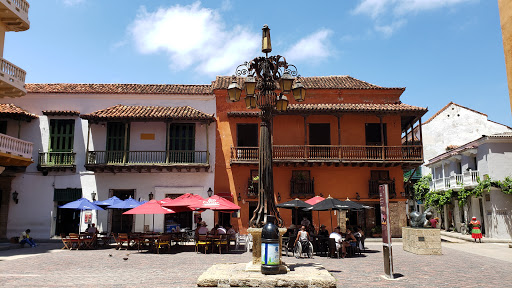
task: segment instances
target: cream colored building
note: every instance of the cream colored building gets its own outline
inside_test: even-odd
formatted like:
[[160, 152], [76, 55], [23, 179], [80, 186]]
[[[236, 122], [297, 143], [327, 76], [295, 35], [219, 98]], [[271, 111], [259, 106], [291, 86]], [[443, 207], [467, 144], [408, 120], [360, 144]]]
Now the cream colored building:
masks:
[[512, 1], [508, 0], [498, 0], [498, 4], [500, 13], [500, 17], [505, 58], [506, 67], [508, 83], [509, 91], [509, 96], [510, 100], [511, 110], [512, 112]]
[[[38, 117], [10, 103], [5, 103], [0, 105], [0, 216], [0, 238], [5, 238], [6, 234], [10, 204], [17, 205], [18, 201], [18, 193], [11, 189], [11, 183], [17, 172], [22, 172], [29, 165], [33, 162], [32, 157], [33, 143], [24, 140], [24, 134], [22, 130], [22, 123], [30, 121]], [[25, 71], [3, 57], [5, 37], [6, 32], [20, 32], [28, 30], [30, 26], [28, 15], [29, 5], [27, 1], [23, 0], [0, 0], [0, 98], [7, 99], [24, 96], [26, 95], [25, 82]]]

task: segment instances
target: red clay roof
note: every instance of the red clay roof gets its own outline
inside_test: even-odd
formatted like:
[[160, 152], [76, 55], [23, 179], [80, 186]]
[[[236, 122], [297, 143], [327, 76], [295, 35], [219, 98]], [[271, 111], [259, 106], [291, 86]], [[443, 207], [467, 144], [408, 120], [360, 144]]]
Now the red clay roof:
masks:
[[80, 112], [75, 110], [45, 110], [41, 112], [43, 115], [54, 116], [76, 116], [80, 115]]
[[189, 106], [178, 107], [156, 106], [129, 106], [121, 104], [104, 109], [96, 111], [89, 114], [84, 114], [80, 116], [81, 118], [96, 121], [105, 121], [128, 120], [153, 121], [176, 120], [188, 120], [197, 121], [206, 120], [211, 122], [215, 120], [214, 116], [203, 112]]
[[[341, 76], [330, 76], [308, 77], [300, 77], [301, 81], [306, 89], [367, 89], [390, 90], [388, 89], [396, 90], [400, 90], [404, 91], [406, 89], [402, 87], [393, 87], [391, 88], [378, 86], [352, 77], [347, 75]], [[233, 78], [229, 76], [217, 76], [216, 80], [212, 82], [212, 89], [227, 89]], [[238, 77], [237, 81], [239, 85], [243, 85], [245, 77]]]
[[71, 94], [78, 93], [101, 94], [212, 94], [211, 85], [186, 85], [164, 84], [90, 84], [58, 83], [54, 83], [52, 84], [26, 84], [26, 89], [28, 93], [66, 93]]
[[[322, 113], [345, 112], [411, 112], [415, 114], [422, 115], [427, 112], [427, 108], [413, 106], [401, 103], [399, 104], [359, 104], [342, 103], [338, 104], [290, 104], [287, 111], [280, 114], [292, 114], [305, 112], [322, 114]], [[227, 113], [229, 117], [258, 117], [260, 112], [253, 111], [233, 111]]]
[[18, 120], [30, 121], [34, 119], [38, 118], [38, 116], [27, 111], [19, 107], [12, 104], [0, 104], [0, 118], [6, 118]]

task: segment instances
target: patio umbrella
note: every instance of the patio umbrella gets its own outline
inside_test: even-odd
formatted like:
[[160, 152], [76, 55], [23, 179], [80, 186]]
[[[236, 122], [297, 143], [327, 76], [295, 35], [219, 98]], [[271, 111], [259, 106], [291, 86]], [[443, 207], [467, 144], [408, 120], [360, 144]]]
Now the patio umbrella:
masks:
[[358, 210], [367, 209], [371, 209], [372, 207], [365, 205], [352, 201], [347, 197], [347, 199], [343, 201], [340, 202], [344, 203], [340, 205], [346, 206], [350, 209], [347, 210]]
[[[276, 205], [276, 207], [281, 208], [289, 209], [293, 209], [298, 210], [298, 208], [307, 208], [313, 206], [309, 204], [296, 198], [297, 199], [292, 200], [282, 203]], [[298, 218], [297, 220], [298, 214], [299, 213], [295, 213], [295, 223], [299, 224], [298, 223]]]
[[[80, 199], [70, 202], [61, 206], [59, 206], [59, 208], [68, 209], [81, 210], [79, 211], [88, 210], [104, 210], [104, 209], [94, 204], [87, 199], [85, 198], [80, 198]], [[78, 229], [78, 234], [80, 231], [82, 217], [82, 215], [80, 215], [80, 225]]]
[[217, 195], [214, 195], [202, 201], [199, 201], [195, 204], [188, 207], [200, 209], [208, 209], [216, 211], [227, 212], [232, 212], [240, 210], [240, 206], [237, 205], [232, 202], [221, 197]]
[[203, 204], [201, 203], [206, 200], [199, 195], [194, 194], [186, 193], [174, 199], [166, 198], [161, 200], [160, 202], [163, 207], [170, 208], [177, 212], [183, 212], [197, 210], [193, 207]]
[[92, 203], [99, 206], [110, 206], [116, 204], [120, 202], [122, 202], [122, 200], [115, 196], [112, 197], [106, 200], [100, 201], [96, 201]]
[[[312, 198], [305, 201], [307, 203], [311, 205], [314, 205], [318, 203], [319, 202], [324, 201], [322, 200], [326, 199], [320, 196], [316, 196]], [[320, 220], [319, 211], [316, 212], [318, 213], [319, 224], [320, 226]]]
[[[141, 205], [141, 203], [130, 197], [129, 198], [122, 201], [114, 204], [107, 207], [105, 208], [112, 209], [131, 209]], [[121, 230], [122, 228], [122, 219], [123, 217], [121, 215]]]
[[[345, 205], [343, 201], [333, 198], [329, 195], [330, 196], [321, 201], [311, 207], [302, 209], [305, 211], [309, 211], [313, 210], [318, 211], [328, 211], [331, 213], [330, 211], [335, 210], [349, 210], [349, 206]], [[333, 227], [332, 222], [332, 214], [331, 217], [331, 232]]]
[[150, 200], [150, 201], [140, 205], [134, 208], [123, 213], [124, 214], [153, 214], [153, 224], [152, 229], [154, 232], [154, 215], [157, 214], [165, 214], [176, 213], [176, 212], [170, 209], [161, 206], [161, 204], [156, 200]]

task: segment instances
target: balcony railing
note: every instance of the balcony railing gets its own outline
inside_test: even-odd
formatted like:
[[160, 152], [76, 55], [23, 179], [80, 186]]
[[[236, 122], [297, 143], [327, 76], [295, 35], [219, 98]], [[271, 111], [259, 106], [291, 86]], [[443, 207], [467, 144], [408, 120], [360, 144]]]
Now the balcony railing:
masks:
[[0, 88], [5, 87], [11, 88], [15, 88], [16, 91], [12, 92], [5, 93], [4, 96], [12, 96], [10, 97], [22, 96], [26, 94], [25, 87], [24, 89], [26, 72], [22, 69], [2, 58], [0, 58]]
[[87, 156], [86, 165], [162, 165], [185, 164], [208, 164], [209, 160], [208, 161], [209, 155], [206, 151], [174, 150], [172, 151], [88, 151]]
[[301, 198], [314, 196], [315, 195], [314, 188], [314, 179], [306, 179], [302, 180], [298, 179], [291, 179], [290, 184], [290, 197], [292, 198], [296, 197]]
[[[273, 160], [278, 161], [305, 161], [309, 160], [328, 161], [349, 161], [372, 162], [379, 162], [386, 161], [390, 162], [403, 161], [423, 161], [423, 150], [421, 145], [407, 146], [358, 146], [336, 145], [273, 145]], [[258, 161], [259, 147], [231, 147], [231, 163], [243, 163], [252, 162], [256, 163]]]
[[395, 181], [394, 179], [392, 180], [369, 180], [369, 192], [368, 197], [371, 198], [378, 198], [380, 197], [379, 190], [379, 185], [388, 184], [389, 197], [391, 198], [395, 198], [396, 196]]
[[25, 158], [32, 159], [33, 143], [3, 134], [0, 134], [0, 152], [7, 153]]
[[448, 177], [443, 178], [433, 179], [430, 185], [430, 190], [437, 191], [445, 191], [451, 189], [455, 190], [459, 190], [463, 188], [466, 189], [471, 189], [478, 185], [479, 171], [467, 171], [462, 174], [458, 174], [452, 175]]
[[24, 31], [29, 29], [30, 24], [28, 18], [29, 7], [29, 3], [25, 0], [0, 0], [0, 7], [3, 13], [2, 18], [0, 19], [7, 28], [7, 31]]
[[39, 157], [38, 168], [56, 168], [75, 167], [75, 159], [76, 153], [72, 152], [39, 152]]

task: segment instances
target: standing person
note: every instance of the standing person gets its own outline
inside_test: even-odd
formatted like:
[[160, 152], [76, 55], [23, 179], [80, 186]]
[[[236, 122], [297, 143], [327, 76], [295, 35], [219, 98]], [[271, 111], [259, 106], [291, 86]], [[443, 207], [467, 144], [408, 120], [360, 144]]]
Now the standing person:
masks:
[[28, 229], [21, 233], [19, 240], [20, 245], [27, 243], [33, 248], [34, 248], [37, 246], [33, 240], [30, 236], [29, 234], [31, 230], [29, 229]]
[[308, 217], [304, 216], [303, 219], [300, 224], [303, 226], [307, 227], [312, 223], [306, 218]]
[[476, 217], [472, 217], [472, 222], [471, 220], [470, 224], [472, 227], [472, 237], [475, 241], [476, 244], [476, 240], [479, 239], [480, 244], [481, 242], [482, 236], [481, 229], [481, 225], [480, 221], [478, 221]]

